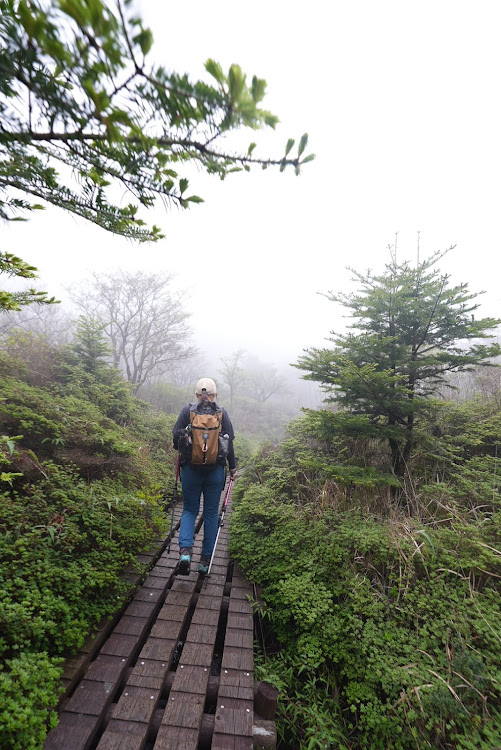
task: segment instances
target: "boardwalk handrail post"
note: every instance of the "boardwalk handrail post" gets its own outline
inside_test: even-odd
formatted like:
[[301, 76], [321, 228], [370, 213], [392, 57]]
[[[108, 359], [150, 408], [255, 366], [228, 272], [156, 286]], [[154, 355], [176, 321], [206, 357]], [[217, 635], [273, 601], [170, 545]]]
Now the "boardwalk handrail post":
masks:
[[208, 570], [206, 575], [204, 585], [209, 577], [213, 562], [215, 550], [216, 550], [221, 528], [223, 525], [224, 517], [230, 495], [234, 479], [234, 477], [230, 477], [230, 479], [225, 499], [223, 505], [221, 515], [219, 521], [217, 533], [214, 546], [212, 553]]

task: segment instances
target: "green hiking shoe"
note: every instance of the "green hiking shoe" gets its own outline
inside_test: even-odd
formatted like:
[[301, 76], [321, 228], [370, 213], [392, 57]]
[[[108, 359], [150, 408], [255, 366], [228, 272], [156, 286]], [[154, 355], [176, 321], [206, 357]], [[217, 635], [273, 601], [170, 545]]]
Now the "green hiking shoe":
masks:
[[191, 570], [191, 548], [185, 548], [180, 549], [180, 555], [175, 571], [176, 574], [185, 575], [189, 575]]
[[199, 574], [206, 575], [207, 575], [209, 569], [210, 563], [211, 558], [206, 556], [202, 555], [200, 559], [199, 568]]

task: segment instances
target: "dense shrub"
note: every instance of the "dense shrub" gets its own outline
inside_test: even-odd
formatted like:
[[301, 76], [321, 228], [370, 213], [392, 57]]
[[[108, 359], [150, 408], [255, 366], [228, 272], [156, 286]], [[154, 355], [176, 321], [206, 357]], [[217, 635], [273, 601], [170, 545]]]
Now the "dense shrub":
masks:
[[[355, 750], [406, 750], [418, 747], [489, 750], [501, 745], [501, 620], [499, 616], [501, 569], [497, 483], [488, 480], [494, 465], [485, 463], [491, 450], [477, 444], [474, 455], [457, 456], [440, 483], [440, 514], [447, 498], [448, 518], [439, 522], [432, 516], [438, 502], [429, 498], [433, 488], [422, 481], [413, 511], [395, 504], [378, 479], [371, 486], [378, 499], [371, 504], [365, 483], [331, 484], [332, 473], [321, 468], [346, 462], [346, 440], [339, 455], [331, 444], [313, 444], [309, 417], [292, 426], [288, 439], [277, 449], [264, 449], [235, 490], [235, 505], [230, 524], [231, 553], [239, 560], [247, 576], [262, 587], [261, 626], [266, 634], [257, 674], [280, 687], [279, 729], [286, 748], [346, 747]], [[475, 503], [468, 499], [466, 482], [477, 486]], [[421, 457], [420, 474], [425, 477], [425, 461]]]
[[26, 354], [26, 341], [18, 342], [17, 360], [0, 355], [0, 471], [0, 597], [0, 748], [38, 750], [54, 718], [53, 709], [58, 699], [62, 657], [76, 651], [104, 616], [112, 616], [130, 590], [123, 576], [126, 567], [168, 527], [168, 516], [165, 512], [165, 496], [172, 492], [175, 460], [171, 445], [172, 419], [153, 411], [151, 407], [134, 398], [118, 372], [103, 363], [91, 374], [69, 352], [55, 350], [43, 357], [43, 372], [36, 372], [35, 348], [30, 346], [30, 360], [23, 366], [21, 354]]

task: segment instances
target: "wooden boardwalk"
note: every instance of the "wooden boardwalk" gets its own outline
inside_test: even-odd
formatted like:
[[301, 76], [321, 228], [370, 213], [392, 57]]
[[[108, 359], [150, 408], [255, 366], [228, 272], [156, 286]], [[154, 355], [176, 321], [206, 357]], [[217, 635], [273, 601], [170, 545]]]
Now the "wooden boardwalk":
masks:
[[[273, 747], [275, 732], [273, 721], [261, 722], [254, 716], [253, 617], [251, 605], [252, 587], [229, 560], [227, 545], [227, 521], [231, 512], [230, 496], [209, 579], [197, 575], [202, 542], [201, 517], [197, 523], [191, 575], [175, 576], [174, 571], [178, 556], [177, 531], [173, 539], [170, 552], [165, 549], [112, 630], [89, 658], [86, 669], [69, 691], [61, 706], [59, 725], [47, 735], [43, 750], [250, 750], [254, 747]], [[254, 741], [256, 720], [260, 736], [268, 733], [267, 739]]]

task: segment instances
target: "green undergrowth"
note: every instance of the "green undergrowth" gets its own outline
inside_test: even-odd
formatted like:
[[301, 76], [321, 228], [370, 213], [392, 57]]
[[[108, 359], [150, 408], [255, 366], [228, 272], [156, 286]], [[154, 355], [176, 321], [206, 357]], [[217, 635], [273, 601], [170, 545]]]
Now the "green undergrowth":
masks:
[[[432, 492], [413, 504], [420, 510], [414, 515], [387, 491], [385, 513], [379, 513], [385, 496], [371, 471], [364, 479], [372, 482], [373, 506], [364, 483], [344, 488], [338, 479], [334, 492], [330, 477], [310, 465], [312, 455], [340, 463], [346, 456], [328, 455], [332, 447], [308, 444], [308, 427], [294, 425], [288, 438], [278, 450], [265, 449], [237, 484], [230, 526], [231, 554], [239, 561], [247, 577], [262, 588], [262, 601], [255, 603], [260, 639], [256, 676], [274, 683], [280, 690], [278, 726], [283, 749], [346, 748], [353, 750], [404, 750], [420, 748], [491, 750], [501, 747], [501, 621], [499, 603], [501, 572], [499, 496], [487, 456], [467, 454], [440, 477], [440, 500]], [[478, 488], [474, 502], [467, 494], [467, 487], [473, 483]], [[477, 483], [486, 482], [483, 497]]]
[[173, 418], [158, 413], [134, 397], [116, 369], [101, 363], [94, 373], [88, 372], [67, 352], [55, 349], [38, 369], [0, 353], [0, 473], [0, 619], [0, 747], [12, 750], [37, 750], [56, 719], [54, 709], [59, 697], [63, 658], [77, 651], [103, 618], [112, 616], [131, 592], [123, 573], [137, 556], [168, 530], [169, 516], [165, 499], [172, 493], [175, 461], [171, 447]]

